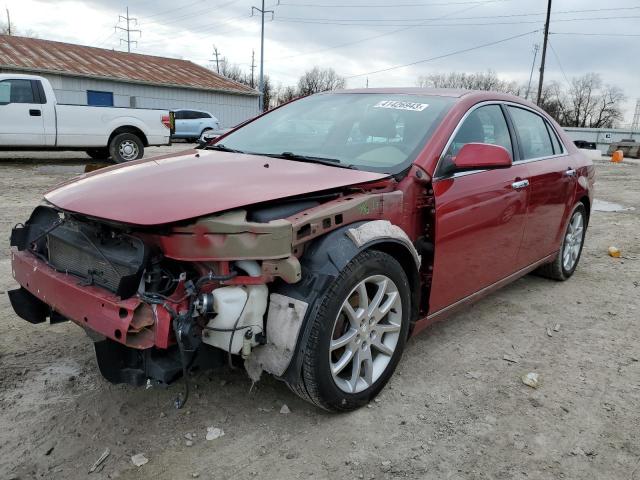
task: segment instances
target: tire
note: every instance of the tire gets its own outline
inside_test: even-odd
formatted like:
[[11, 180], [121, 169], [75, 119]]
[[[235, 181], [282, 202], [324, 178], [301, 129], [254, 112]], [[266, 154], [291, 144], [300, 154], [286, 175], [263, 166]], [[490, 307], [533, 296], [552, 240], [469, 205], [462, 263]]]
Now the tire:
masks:
[[[553, 261], [538, 268], [535, 272], [542, 276], [559, 281], [564, 281], [571, 277], [578, 265], [584, 243], [587, 226], [587, 220], [586, 209], [582, 203], [578, 203], [574, 208], [571, 214], [563, 239], [561, 247], [557, 255]], [[580, 228], [576, 228], [578, 222]]]
[[[365, 405], [379, 393], [391, 377], [402, 354], [408, 335], [411, 304], [409, 283], [406, 274], [400, 264], [390, 255], [376, 251], [364, 251], [354, 258], [344, 269], [319, 300], [309, 319], [311, 329], [307, 340], [297, 353], [303, 356], [302, 369], [297, 383], [288, 385], [292, 391], [308, 402], [330, 411], [350, 411]], [[373, 316], [366, 315], [369, 308], [374, 312]], [[370, 308], [376, 303], [380, 308]], [[368, 301], [360, 302], [366, 296]]]
[[140, 159], [144, 154], [144, 146], [139, 137], [131, 133], [122, 133], [115, 136], [111, 141], [109, 145], [109, 153], [114, 162], [119, 163]]
[[97, 160], [104, 160], [108, 159], [110, 155], [109, 150], [108, 148], [92, 148], [94, 149], [90, 149], [86, 150], [87, 155], [89, 155], [92, 159]]

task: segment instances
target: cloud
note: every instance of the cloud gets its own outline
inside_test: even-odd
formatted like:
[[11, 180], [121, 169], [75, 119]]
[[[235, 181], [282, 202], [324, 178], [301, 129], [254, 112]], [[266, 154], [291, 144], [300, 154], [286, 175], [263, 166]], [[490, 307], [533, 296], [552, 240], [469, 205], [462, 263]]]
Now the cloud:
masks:
[[[276, 83], [291, 84], [306, 70], [318, 65], [331, 67], [344, 76], [358, 75], [430, 58], [511, 37], [534, 30], [539, 31], [492, 46], [381, 73], [360, 76], [349, 80], [350, 87], [373, 86], [414, 85], [418, 76], [432, 72], [495, 70], [502, 78], [527, 83], [533, 59], [533, 44], [542, 42], [545, 2], [538, 0], [451, 1], [432, 0], [284, 0], [267, 0], [267, 8], [275, 11], [274, 20], [266, 19], [265, 70]], [[141, 36], [131, 34], [138, 44], [132, 51], [189, 59], [203, 65], [210, 65], [214, 43], [223, 56], [247, 70], [253, 49], [259, 62], [260, 21], [258, 16], [251, 17], [251, 5], [259, 5], [259, 0], [130, 0], [130, 15], [137, 18]], [[636, 33], [640, 6], [634, 0], [618, 0], [606, 9], [599, 0], [555, 0], [551, 26], [553, 51], [548, 50], [546, 79], [566, 84], [566, 80], [590, 71], [600, 72], [605, 82], [620, 86], [629, 98], [626, 119], [630, 122], [635, 99], [640, 96], [640, 85], [637, 81], [640, 67], [627, 53], [635, 50], [639, 37], [567, 35], [563, 33]], [[32, 31], [42, 38], [121, 49], [121, 33], [113, 31], [119, 15], [125, 14], [124, 3], [102, 0], [71, 1], [11, 0], [7, 4], [18, 29]]]

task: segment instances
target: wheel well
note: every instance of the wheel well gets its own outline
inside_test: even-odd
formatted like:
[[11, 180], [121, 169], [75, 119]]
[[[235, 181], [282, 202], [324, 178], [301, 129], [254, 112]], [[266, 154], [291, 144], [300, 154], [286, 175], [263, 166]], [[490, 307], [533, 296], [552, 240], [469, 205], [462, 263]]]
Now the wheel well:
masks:
[[588, 226], [590, 215], [590, 202], [588, 197], [587, 196], [583, 196], [580, 200], [580, 202], [584, 205], [586, 212], [586, 222]]
[[145, 147], [149, 147], [148, 141], [145, 134], [138, 128], [133, 126], [121, 126], [112, 132], [109, 138], [107, 145], [110, 145], [113, 138], [117, 135], [124, 133], [130, 133], [136, 135], [142, 142]]
[[397, 242], [386, 242], [384, 241], [370, 246], [369, 249], [383, 252], [391, 256], [399, 262], [406, 274], [410, 285], [412, 304], [412, 309], [411, 321], [412, 325], [418, 319], [418, 315], [420, 303], [420, 276], [413, 256], [405, 246]]

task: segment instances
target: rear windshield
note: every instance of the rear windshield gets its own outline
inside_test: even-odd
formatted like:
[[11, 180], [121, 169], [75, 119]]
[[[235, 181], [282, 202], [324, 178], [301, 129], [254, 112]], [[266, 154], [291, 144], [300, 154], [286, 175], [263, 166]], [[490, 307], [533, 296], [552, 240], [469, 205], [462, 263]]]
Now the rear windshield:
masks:
[[363, 170], [396, 174], [407, 168], [414, 160], [455, 100], [447, 97], [389, 94], [338, 93], [314, 95], [291, 103], [273, 111], [241, 128], [221, 140], [221, 144], [228, 148], [254, 154], [280, 155], [284, 152], [311, 157], [330, 159]]

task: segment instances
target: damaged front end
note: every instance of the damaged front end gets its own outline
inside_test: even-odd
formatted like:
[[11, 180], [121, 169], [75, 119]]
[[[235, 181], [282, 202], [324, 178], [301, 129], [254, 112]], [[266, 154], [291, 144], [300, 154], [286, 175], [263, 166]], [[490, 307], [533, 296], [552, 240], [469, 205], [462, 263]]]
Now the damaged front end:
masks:
[[138, 385], [168, 385], [194, 368], [209, 368], [233, 361], [233, 356], [242, 356], [252, 379], [258, 379], [262, 370], [283, 377], [291, 363], [312, 297], [290, 295], [292, 285], [308, 290], [314, 279], [304, 278], [303, 266], [306, 252], [315, 239], [358, 222], [399, 218], [402, 211], [402, 194], [382, 182], [365, 190], [357, 189], [238, 209], [163, 226], [139, 227], [93, 218], [45, 205], [37, 207], [28, 221], [12, 230], [12, 274], [21, 287], [8, 293], [17, 315], [32, 323], [72, 321], [85, 329], [94, 342], [99, 368], [104, 377], [111, 382]]

